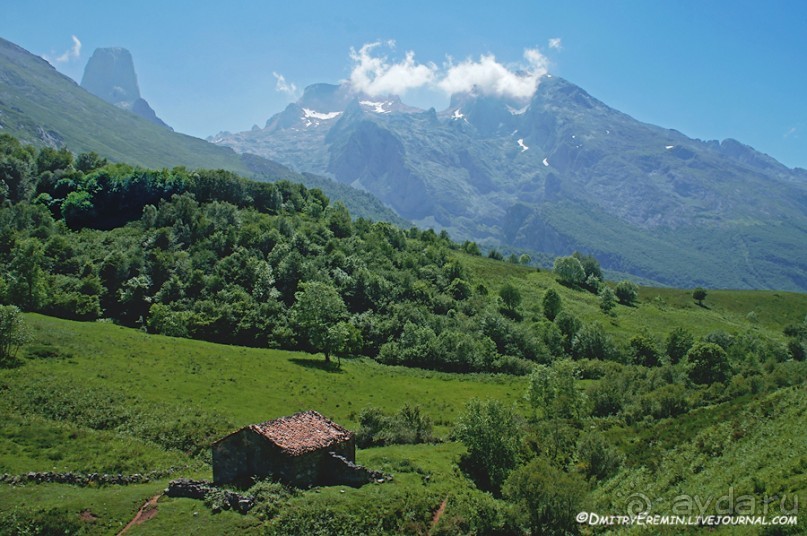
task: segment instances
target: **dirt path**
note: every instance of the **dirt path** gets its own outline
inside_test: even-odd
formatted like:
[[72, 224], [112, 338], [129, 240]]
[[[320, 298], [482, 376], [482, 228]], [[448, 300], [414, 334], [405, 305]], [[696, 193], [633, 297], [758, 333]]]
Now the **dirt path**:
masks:
[[444, 512], [447, 504], [448, 497], [446, 497], [441, 503], [436, 511], [433, 516], [432, 523], [432, 529], [436, 526]]
[[158, 508], [157, 503], [162, 494], [160, 493], [148, 500], [139, 510], [133, 519], [119, 532], [117, 536], [120, 536], [124, 534], [132, 527], [143, 523], [156, 516], [158, 512]]

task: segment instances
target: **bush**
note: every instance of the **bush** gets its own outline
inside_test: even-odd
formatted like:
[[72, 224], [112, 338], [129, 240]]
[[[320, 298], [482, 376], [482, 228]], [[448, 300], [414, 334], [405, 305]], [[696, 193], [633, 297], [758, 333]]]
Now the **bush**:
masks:
[[28, 341], [29, 337], [28, 331], [21, 312], [16, 306], [0, 306], [0, 366], [8, 365], [16, 361], [16, 355], [20, 347]]
[[707, 342], [702, 342], [694, 345], [687, 354], [686, 358], [688, 363], [689, 375], [690, 379], [695, 383], [700, 384], [710, 384], [720, 382], [724, 382], [729, 376], [730, 372], [730, 368], [726, 351], [720, 346], [716, 344]]
[[28, 510], [17, 507], [13, 509], [0, 513], [0, 534], [36, 536], [68, 536], [82, 533], [84, 525], [77, 514], [66, 509], [56, 508], [35, 510]]
[[620, 451], [608, 444], [608, 443], [602, 435], [596, 432], [588, 432], [580, 441], [578, 445], [578, 459], [583, 465], [583, 471], [588, 478], [592, 478], [596, 480], [603, 480], [613, 475], [618, 471], [624, 460], [624, 456]]
[[507, 476], [517, 465], [522, 435], [521, 428], [514, 410], [495, 400], [485, 401], [473, 398], [466, 406], [465, 413], [460, 417], [455, 430], [455, 436], [467, 447], [467, 453], [463, 456], [462, 465], [481, 489], [498, 493]]
[[429, 533], [433, 536], [478, 535], [494, 535], [517, 534], [519, 530], [514, 520], [511, 505], [504, 501], [496, 499], [489, 494], [473, 490], [463, 490], [463, 491], [449, 495], [446, 501], [446, 507], [438, 522]]
[[289, 499], [295, 495], [295, 489], [287, 487], [279, 483], [267, 481], [258, 481], [246, 492], [253, 497], [255, 501], [253, 508], [250, 510], [250, 514], [254, 515], [263, 521], [271, 519], [278, 515]]
[[685, 357], [687, 353], [694, 343], [694, 337], [685, 329], [680, 327], [676, 327], [668, 334], [666, 345], [666, 352], [669, 358], [671, 364], [676, 364]]
[[617, 298], [621, 304], [631, 306], [637, 301], [639, 288], [635, 283], [627, 280], [623, 280], [616, 285], [615, 292]]
[[392, 444], [412, 444], [434, 442], [435, 438], [432, 433], [432, 421], [427, 415], [423, 414], [419, 405], [410, 406], [407, 402], [395, 415], [387, 416], [379, 408], [366, 408], [359, 414], [359, 421], [360, 427], [356, 435], [357, 445], [362, 448]]
[[582, 264], [576, 257], [560, 257], [555, 259], [553, 267], [553, 271], [557, 276], [559, 281], [563, 284], [569, 286], [580, 286], [586, 281], [586, 273]]
[[587, 491], [585, 483], [578, 475], [567, 473], [558, 469], [541, 457], [537, 457], [527, 464], [512, 472], [504, 487], [504, 496], [516, 504], [515, 513], [532, 534], [555, 535], [575, 534], [579, 528], [574, 516], [580, 511], [580, 507]]
[[583, 358], [607, 360], [615, 358], [617, 354], [616, 349], [610, 337], [605, 332], [601, 324], [597, 322], [584, 325], [574, 336], [572, 343], [572, 353], [575, 358]]
[[562, 303], [560, 295], [554, 289], [550, 288], [545, 292], [542, 302], [544, 315], [550, 322], [555, 320], [562, 307]]

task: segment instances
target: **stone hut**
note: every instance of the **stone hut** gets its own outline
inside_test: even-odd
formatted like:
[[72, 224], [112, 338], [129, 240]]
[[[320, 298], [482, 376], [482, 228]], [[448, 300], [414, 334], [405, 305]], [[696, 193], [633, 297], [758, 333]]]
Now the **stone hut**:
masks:
[[319, 485], [343, 485], [360, 486], [366, 483], [383, 478], [383, 474], [355, 465], [355, 439], [353, 433], [315, 411], [306, 411], [262, 423], [246, 426], [215, 442], [212, 446], [213, 476], [215, 484], [249, 485], [254, 479], [272, 479], [303, 488]]

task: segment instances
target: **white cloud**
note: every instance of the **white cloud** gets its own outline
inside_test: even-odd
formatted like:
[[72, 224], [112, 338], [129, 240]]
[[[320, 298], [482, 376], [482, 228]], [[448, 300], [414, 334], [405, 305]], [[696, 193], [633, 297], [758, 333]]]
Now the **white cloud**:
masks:
[[44, 56], [45, 59], [51, 63], [66, 63], [72, 60], [77, 59], [81, 56], [80, 55], [82, 44], [80, 40], [73, 34], [71, 37], [73, 43], [72, 47], [59, 56], [54, 58], [49, 56]]
[[562, 47], [562, 42], [561, 38], [557, 37], [553, 38], [549, 38], [548, 43], [549, 48], [553, 49], [560, 50], [564, 47]]
[[799, 130], [799, 128], [795, 126], [787, 130], [783, 136], [784, 139], [787, 139], [791, 137], [799, 137], [796, 135]]
[[525, 62], [519, 65], [508, 67], [497, 61], [493, 54], [481, 55], [478, 61], [469, 58], [456, 65], [450, 57], [441, 69], [433, 63], [416, 63], [414, 52], [409, 50], [402, 61], [391, 61], [386, 55], [376, 54], [378, 47], [385, 46], [391, 49], [395, 46], [394, 40], [385, 43], [377, 42], [364, 44], [358, 51], [350, 48], [350, 57], [353, 62], [353, 67], [348, 81], [354, 90], [373, 96], [392, 94], [400, 95], [409, 90], [420, 88], [437, 89], [449, 94], [475, 91], [479, 93], [522, 99], [531, 97], [538, 85], [540, 78], [548, 73], [548, 60], [538, 49], [526, 49], [523, 55]]
[[524, 58], [527, 63], [516, 70], [509, 68], [496, 60], [495, 56], [491, 54], [480, 56], [478, 61], [468, 59], [459, 64], [449, 63], [445, 74], [436, 86], [449, 94], [474, 91], [484, 94], [524, 99], [531, 97], [538, 85], [540, 78], [548, 73], [548, 60], [536, 49], [525, 49]]
[[[366, 43], [357, 51], [351, 47], [350, 52], [350, 57], [354, 64], [349, 81], [352, 87], [371, 96], [394, 94], [400, 95], [409, 90], [427, 86], [433, 82], [437, 68], [434, 64], [420, 64], [415, 61], [414, 52], [408, 51], [402, 61], [392, 64], [386, 56], [373, 56], [373, 50], [381, 46], [382, 42]], [[385, 45], [389, 48], [394, 48], [394, 41], [388, 41]]]
[[298, 95], [298, 90], [297, 86], [293, 83], [287, 81], [283, 75], [276, 72], [272, 73], [276, 80], [276, 84], [275, 88], [278, 92], [287, 94], [290, 98], [296, 98]]

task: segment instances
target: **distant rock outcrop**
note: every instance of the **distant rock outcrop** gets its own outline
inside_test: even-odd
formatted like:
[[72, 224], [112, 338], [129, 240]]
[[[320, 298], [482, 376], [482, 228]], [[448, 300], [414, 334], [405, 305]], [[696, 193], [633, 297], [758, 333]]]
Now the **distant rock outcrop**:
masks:
[[86, 66], [81, 83], [81, 87], [104, 100], [121, 108], [129, 111], [151, 122], [170, 129], [172, 129], [158, 117], [147, 101], [141, 98], [137, 79], [131, 54], [127, 49], [118, 47], [96, 49]]

